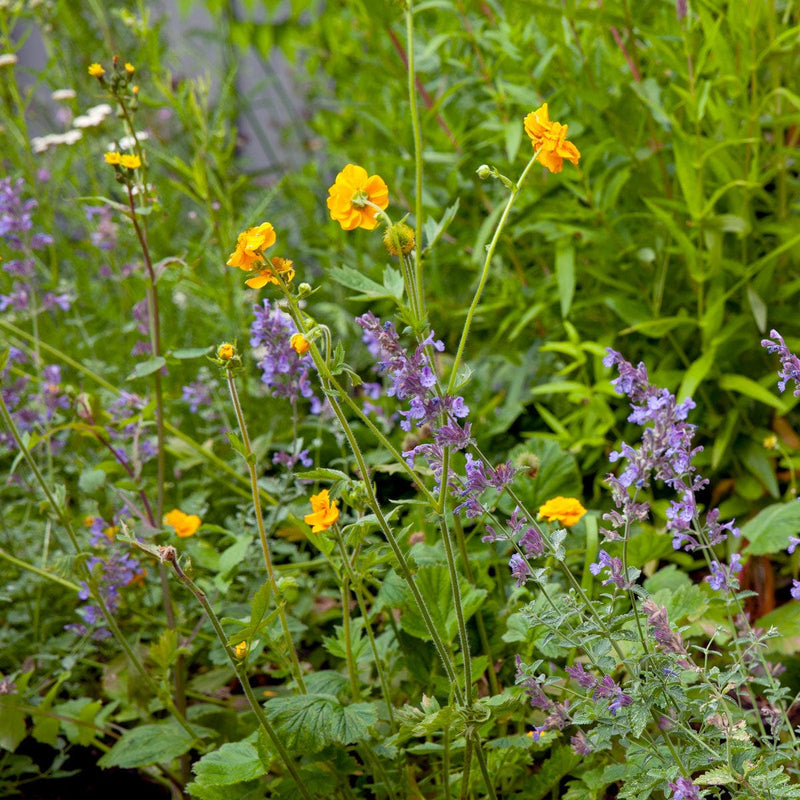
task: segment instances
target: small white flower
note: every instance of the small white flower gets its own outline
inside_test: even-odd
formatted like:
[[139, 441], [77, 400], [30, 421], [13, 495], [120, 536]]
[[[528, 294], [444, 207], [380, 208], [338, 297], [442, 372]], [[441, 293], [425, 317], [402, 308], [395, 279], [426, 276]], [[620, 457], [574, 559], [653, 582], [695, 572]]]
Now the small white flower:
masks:
[[18, 62], [18, 58], [16, 54], [10, 53], [2, 53], [0, 56], [0, 67], [10, 66], [14, 65]]
[[68, 101], [76, 98], [76, 92], [72, 89], [60, 89], [52, 92], [51, 99], [57, 102]]

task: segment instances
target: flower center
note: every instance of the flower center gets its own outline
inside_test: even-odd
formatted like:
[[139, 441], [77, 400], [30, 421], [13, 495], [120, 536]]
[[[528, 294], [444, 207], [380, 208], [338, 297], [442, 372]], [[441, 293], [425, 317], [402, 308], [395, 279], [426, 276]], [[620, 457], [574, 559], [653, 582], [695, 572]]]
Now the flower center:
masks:
[[369, 200], [369, 196], [367, 192], [362, 189], [354, 193], [351, 199], [351, 204], [354, 208], [361, 209], [365, 208]]

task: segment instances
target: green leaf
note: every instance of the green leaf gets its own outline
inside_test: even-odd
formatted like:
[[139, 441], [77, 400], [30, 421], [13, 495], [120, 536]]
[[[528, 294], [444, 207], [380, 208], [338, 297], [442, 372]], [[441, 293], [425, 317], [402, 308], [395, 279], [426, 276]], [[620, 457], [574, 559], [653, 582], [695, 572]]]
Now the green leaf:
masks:
[[748, 545], [743, 549], [744, 554], [761, 555], [781, 552], [787, 548], [789, 535], [797, 536], [800, 532], [800, 502], [795, 500], [785, 504], [772, 504], [761, 511], [754, 517], [741, 526], [741, 534], [743, 538], [748, 540]]
[[247, 460], [248, 454], [243, 442], [241, 440], [235, 432], [229, 431], [226, 434], [230, 444], [234, 450]]
[[68, 701], [54, 706], [54, 712], [61, 720], [62, 728], [68, 740], [73, 744], [90, 745], [100, 733], [95, 724], [95, 718], [102, 708], [102, 703], [98, 701], [91, 701], [90, 698], [83, 697]]
[[762, 335], [766, 332], [767, 326], [767, 307], [763, 300], [752, 286], [747, 286], [747, 298], [755, 321], [759, 331]]
[[681, 402], [687, 398], [692, 397], [697, 388], [704, 379], [714, 364], [716, 359], [716, 348], [712, 348], [694, 361], [686, 372], [680, 386], [677, 396], [678, 401]]
[[723, 785], [739, 781], [726, 767], [719, 767], [708, 771], [693, 779], [699, 785]]
[[[441, 564], [429, 564], [420, 567], [415, 577], [418, 588], [426, 604], [434, 625], [447, 644], [452, 642], [456, 635], [458, 623], [454, 603], [449, 572], [446, 566]], [[431, 637], [410, 591], [406, 590], [406, 609], [401, 618], [401, 627], [413, 636], [429, 641]], [[483, 589], [477, 589], [462, 579], [460, 584], [463, 614], [465, 619], [469, 619], [481, 605], [487, 592]]]
[[[424, 226], [424, 231], [427, 242], [425, 248], [426, 251], [433, 247], [454, 219], [459, 207], [459, 199], [456, 199], [455, 203], [447, 208], [439, 223], [430, 218], [426, 219]], [[522, 127], [517, 124], [518, 129]]]
[[571, 306], [575, 290], [575, 249], [570, 239], [562, 238], [556, 243], [555, 269], [558, 287], [562, 317], [567, 317]]
[[197, 783], [203, 786], [225, 785], [254, 779], [266, 774], [267, 768], [252, 741], [240, 741], [223, 744], [219, 749], [204, 756], [192, 766], [192, 770], [196, 776]]
[[126, 380], [131, 380], [152, 374], [167, 364], [166, 359], [162, 356], [157, 356], [135, 365], [136, 366], [127, 377]]
[[353, 300], [372, 300], [385, 298], [399, 300], [401, 296], [391, 293], [387, 288], [368, 277], [361, 272], [346, 266], [330, 268], [327, 275], [342, 286], [362, 293], [349, 298]]
[[736, 392], [762, 403], [783, 411], [783, 403], [768, 390], [753, 380], [742, 375], [734, 374], [725, 374], [720, 377], [719, 382], [720, 388]]
[[741, 458], [750, 473], [756, 477], [767, 490], [773, 498], [777, 499], [780, 495], [777, 479], [773, 465], [763, 447], [755, 442], [749, 442], [741, 452]]
[[375, 707], [368, 703], [359, 703], [344, 707], [334, 696], [322, 694], [308, 694], [300, 696], [274, 698], [265, 705], [266, 713], [276, 727], [285, 745], [292, 751], [310, 753], [317, 752], [334, 743], [345, 744], [355, 743], [365, 736], [369, 725], [378, 721]]
[[[229, 637], [228, 644], [232, 646], [246, 640], [252, 639], [259, 631], [265, 622], [265, 618], [271, 594], [271, 587], [269, 583], [265, 583], [256, 591], [252, 602], [250, 619], [247, 625], [239, 631]], [[237, 563], [242, 559], [238, 559]]]
[[10, 696], [0, 699], [0, 748], [12, 753], [27, 735], [25, 720], [27, 715], [23, 710], [11, 705]]
[[315, 469], [296, 473], [297, 478], [303, 480], [326, 481], [333, 482], [339, 480], [346, 481], [350, 481], [350, 476], [345, 472], [338, 470], [326, 468], [317, 468]]
[[106, 483], [106, 474], [102, 469], [92, 468], [86, 468], [80, 475], [78, 483], [79, 487], [84, 493], [89, 494], [93, 493], [101, 488]]
[[663, 317], [659, 319], [649, 320], [639, 323], [625, 329], [620, 333], [626, 335], [632, 333], [641, 333], [649, 337], [660, 339], [668, 332], [677, 327], [688, 325], [694, 326], [698, 325], [696, 321], [685, 316], [673, 316], [671, 317]]
[[172, 357], [180, 360], [197, 358], [209, 353], [210, 349], [209, 347], [200, 347], [196, 348], [184, 348], [173, 350], [170, 354]]
[[107, 753], [102, 756], [98, 763], [102, 768], [119, 767], [127, 769], [136, 768], [157, 764], [165, 764], [187, 752], [191, 749], [196, 739], [174, 722], [143, 725], [125, 732], [122, 736]]

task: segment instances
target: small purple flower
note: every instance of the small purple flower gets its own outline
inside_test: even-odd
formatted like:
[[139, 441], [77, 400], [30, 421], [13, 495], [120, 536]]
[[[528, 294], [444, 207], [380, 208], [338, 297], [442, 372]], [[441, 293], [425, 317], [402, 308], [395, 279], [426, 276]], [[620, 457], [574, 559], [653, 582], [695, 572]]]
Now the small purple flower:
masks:
[[592, 747], [583, 731], [579, 730], [576, 734], [571, 737], [571, 745], [572, 749], [576, 754], [585, 756], [590, 754], [593, 751]]
[[520, 546], [527, 556], [534, 557], [542, 555], [544, 551], [544, 542], [541, 534], [537, 528], [531, 526], [526, 529], [519, 541]]
[[260, 358], [258, 365], [262, 372], [262, 382], [273, 396], [286, 398], [295, 404], [301, 397], [311, 400], [311, 413], [319, 414], [323, 405], [312, 389], [309, 376], [311, 361], [307, 356], [298, 354], [290, 345], [291, 336], [297, 332], [291, 317], [276, 305], [272, 306], [268, 300], [264, 300], [263, 305], [254, 307], [255, 318], [250, 329], [252, 347], [260, 350]]
[[800, 600], [800, 581], [794, 578], [790, 592], [791, 596], [796, 600]]
[[595, 699], [600, 698], [610, 698], [609, 711], [615, 716], [620, 709], [629, 705], [633, 702], [632, 698], [623, 692], [622, 690], [610, 676], [606, 675], [595, 687], [593, 696]]
[[689, 778], [679, 777], [673, 782], [669, 782], [668, 786], [673, 793], [672, 800], [700, 800], [699, 789]]
[[288, 470], [292, 470], [298, 462], [305, 468], [309, 468], [314, 465], [309, 453], [309, 449], [302, 449], [296, 454], [291, 454], [287, 452], [278, 452], [274, 454], [272, 460], [273, 464], [284, 466]]
[[578, 663], [573, 666], [566, 668], [566, 672], [583, 688], [592, 689], [597, 685], [598, 681], [592, 674], [586, 671], [582, 663]]
[[790, 351], [783, 338], [774, 328], [770, 333], [771, 339], [762, 340], [761, 345], [766, 348], [769, 353], [778, 353], [781, 363], [781, 368], [778, 373], [779, 377], [778, 386], [781, 392], [785, 391], [786, 386], [789, 381], [794, 381], [795, 387], [793, 394], [800, 397], [800, 359]]
[[738, 580], [734, 576], [742, 570], [741, 557], [740, 553], [733, 553], [730, 557], [730, 563], [728, 567], [715, 561], [711, 565], [711, 574], [705, 577], [705, 581], [716, 591], [722, 590], [728, 592], [739, 588]]
[[666, 607], [657, 605], [652, 599], [648, 598], [642, 604], [642, 610], [646, 613], [648, 621], [652, 627], [654, 637], [663, 652], [676, 654], [686, 655], [686, 650], [679, 632], [673, 630], [670, 626]]
[[789, 542], [788, 546], [786, 550], [787, 554], [793, 554], [796, 548], [800, 542], [800, 537], [789, 536]]
[[520, 554], [515, 552], [512, 555], [510, 559], [509, 564], [512, 576], [516, 578], [517, 584], [518, 587], [523, 586], [530, 574], [530, 569], [525, 559]]
[[598, 561], [589, 565], [590, 572], [597, 577], [604, 569], [609, 569], [609, 577], [601, 583], [607, 586], [610, 582], [622, 589], [628, 589], [631, 585], [627, 580], [623, 574], [623, 565], [621, 559], [617, 557], [612, 557], [604, 550], [600, 550], [598, 556]]

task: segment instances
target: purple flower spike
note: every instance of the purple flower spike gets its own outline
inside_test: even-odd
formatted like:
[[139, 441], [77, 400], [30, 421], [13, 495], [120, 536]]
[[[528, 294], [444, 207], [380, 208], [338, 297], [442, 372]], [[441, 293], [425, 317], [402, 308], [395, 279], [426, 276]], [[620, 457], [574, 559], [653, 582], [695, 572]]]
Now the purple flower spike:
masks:
[[762, 340], [761, 344], [771, 353], [778, 353], [781, 363], [781, 368], [778, 373], [779, 377], [778, 386], [781, 392], [785, 391], [787, 383], [792, 380], [795, 384], [794, 396], [800, 396], [800, 359], [790, 351], [779, 332], [773, 329], [769, 332], [771, 339]]

